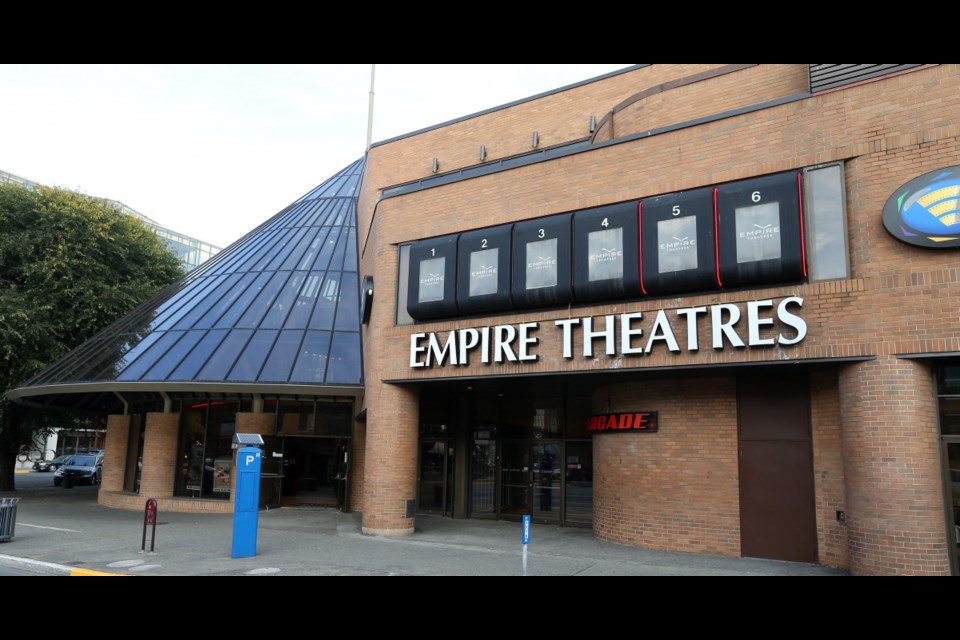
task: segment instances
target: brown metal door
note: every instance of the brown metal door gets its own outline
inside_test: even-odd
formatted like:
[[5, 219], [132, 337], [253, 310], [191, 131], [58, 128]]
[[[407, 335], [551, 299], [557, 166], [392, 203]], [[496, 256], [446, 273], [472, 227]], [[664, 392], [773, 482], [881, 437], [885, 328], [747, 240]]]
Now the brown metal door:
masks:
[[812, 563], [817, 563], [817, 548], [810, 412], [809, 385], [807, 376], [770, 376], [763, 378], [741, 378], [738, 383], [738, 402], [740, 426], [740, 480], [741, 552], [743, 556]]

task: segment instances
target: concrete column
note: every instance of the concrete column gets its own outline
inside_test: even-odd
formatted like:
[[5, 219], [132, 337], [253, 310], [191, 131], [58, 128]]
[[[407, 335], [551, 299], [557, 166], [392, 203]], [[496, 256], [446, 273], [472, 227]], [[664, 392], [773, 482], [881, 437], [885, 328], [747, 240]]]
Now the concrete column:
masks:
[[118, 492], [123, 491], [124, 480], [126, 468], [126, 461], [131, 419], [130, 415], [108, 415], [101, 490]]
[[408, 504], [416, 499], [417, 453], [419, 418], [419, 393], [417, 389], [383, 384], [367, 394], [367, 422], [362, 529], [364, 534], [393, 537], [412, 535], [415, 527], [415, 518], [406, 516]]
[[[256, 433], [264, 436], [276, 434], [277, 427], [276, 422], [277, 417], [275, 413], [262, 413], [238, 412], [236, 416], [236, 433]], [[236, 459], [236, 453], [234, 453], [231, 471], [231, 490], [230, 501], [235, 503], [236, 489], [237, 470]]]
[[177, 456], [177, 445], [180, 421], [180, 413], [148, 413], [146, 417], [143, 462], [140, 491], [142, 499], [169, 497], [173, 495]]
[[949, 575], [950, 569], [946, 536], [938, 437], [938, 409], [932, 372], [926, 364], [882, 355], [877, 360], [848, 366], [840, 372], [841, 430], [847, 502], [848, 552], [851, 572], [857, 575]]

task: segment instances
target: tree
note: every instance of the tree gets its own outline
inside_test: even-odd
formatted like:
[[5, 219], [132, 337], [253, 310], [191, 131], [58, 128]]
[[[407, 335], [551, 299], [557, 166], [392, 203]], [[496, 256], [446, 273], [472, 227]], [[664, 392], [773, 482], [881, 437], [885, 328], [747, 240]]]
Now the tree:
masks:
[[31, 444], [39, 429], [50, 428], [57, 419], [48, 413], [11, 404], [4, 395], [183, 275], [180, 264], [159, 238], [135, 218], [118, 212], [111, 203], [67, 190], [43, 187], [32, 189], [13, 184], [0, 185], [0, 491], [14, 490], [16, 455], [23, 444]]

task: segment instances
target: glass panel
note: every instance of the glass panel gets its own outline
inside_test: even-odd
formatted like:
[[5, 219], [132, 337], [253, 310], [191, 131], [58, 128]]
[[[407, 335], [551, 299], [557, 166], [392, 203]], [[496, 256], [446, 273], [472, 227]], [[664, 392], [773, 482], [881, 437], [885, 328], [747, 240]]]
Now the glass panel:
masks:
[[566, 501], [565, 522], [573, 524], [592, 524], [593, 506], [593, 473], [592, 442], [568, 442], [565, 446], [565, 457]]
[[623, 227], [593, 231], [588, 234], [588, 278], [590, 282], [614, 279], [619, 279], [623, 277]]
[[397, 325], [409, 325], [414, 324], [414, 321], [407, 311], [409, 267], [409, 258], [411, 245], [403, 245], [399, 247], [399, 267], [397, 291], [397, 308], [396, 319]]
[[356, 385], [362, 383], [362, 368], [359, 333], [351, 333], [335, 332], [333, 336], [326, 382], [330, 384], [345, 384]]
[[249, 330], [234, 330], [225, 338], [223, 342], [200, 372], [196, 379], [207, 381], [222, 381], [226, 379], [226, 375], [232, 368], [238, 356], [243, 350], [253, 332]]
[[307, 229], [297, 229], [294, 234], [285, 241], [282, 247], [268, 264], [262, 268], [267, 271], [277, 271], [288, 257], [292, 254], [303, 238], [307, 234]]
[[279, 432], [285, 435], [300, 435], [311, 436], [315, 435], [313, 408], [314, 402], [283, 402], [280, 407], [278, 416]]
[[346, 245], [349, 239], [349, 234], [346, 229], [341, 231], [339, 239], [328, 269], [336, 271], [341, 271], [343, 267], [343, 262], [346, 249]]
[[948, 443], [947, 448], [949, 482], [948, 495], [951, 508], [952, 523], [954, 527], [954, 537], [952, 542], [956, 556], [955, 566], [960, 566], [960, 443]]
[[163, 334], [149, 350], [138, 358], [118, 376], [117, 380], [126, 381], [139, 380], [142, 375], [154, 365], [183, 334], [183, 332], [156, 332]]
[[495, 516], [496, 512], [496, 440], [491, 438], [494, 434], [487, 430], [481, 429], [475, 432], [471, 454], [470, 464], [471, 484], [471, 496], [470, 513], [472, 517]]
[[305, 272], [295, 272], [284, 285], [282, 290], [273, 303], [260, 325], [260, 328], [282, 328], [286, 319], [289, 314], [305, 278]]
[[531, 438], [556, 437], [560, 436], [561, 411], [562, 403], [559, 398], [542, 397], [506, 398], [502, 403], [503, 408], [501, 428], [503, 437], [512, 438]]
[[310, 322], [310, 329], [328, 330], [333, 328], [334, 318], [337, 304], [339, 300], [340, 286], [340, 273], [327, 273], [320, 288], [319, 295]]
[[228, 404], [215, 402], [211, 404], [206, 435], [204, 462], [203, 498], [229, 500], [232, 486], [232, 441], [235, 433], [236, 407]]
[[224, 313], [242, 295], [257, 276], [257, 274], [251, 272], [238, 277], [240, 279], [231, 281], [230, 288], [222, 298], [217, 301], [216, 305], [210, 308], [205, 315], [194, 324], [194, 328], [199, 329], [206, 329], [211, 328]]
[[940, 417], [941, 433], [944, 435], [960, 435], [960, 398], [939, 398], [940, 410]]
[[420, 443], [420, 464], [418, 509], [422, 512], [444, 514], [448, 512], [446, 505], [453, 493], [452, 483], [448, 486], [447, 479], [448, 473], [448, 464], [451, 468], [453, 464], [450, 448], [445, 440], [436, 441], [428, 440]]
[[360, 327], [359, 314], [359, 286], [356, 273], [342, 273], [342, 282], [340, 290], [341, 294], [337, 311], [335, 329], [339, 331], [359, 331]]
[[233, 274], [229, 276], [222, 276], [218, 277], [219, 284], [205, 296], [205, 298], [201, 301], [175, 325], [175, 329], [186, 329], [193, 328], [197, 321], [203, 316], [215, 305], [220, 306], [219, 301], [233, 289], [241, 278], [241, 274]]
[[697, 233], [697, 221], [696, 216], [685, 216], [672, 219], [662, 220], [657, 223], [658, 247], [658, 271], [662, 274], [694, 269], [698, 267], [698, 252], [696, 243]]
[[306, 232], [280, 268], [280, 270], [293, 270], [300, 262], [303, 258], [304, 254], [308, 252], [311, 245], [314, 241], [320, 229], [312, 228], [307, 228]]
[[217, 328], [233, 328], [234, 324], [247, 308], [252, 300], [259, 295], [263, 288], [274, 274], [268, 273], [260, 273], [250, 285], [236, 300], [233, 304], [214, 325]]
[[343, 267], [343, 271], [357, 271], [358, 267], [356, 230], [352, 229], [349, 232], [346, 247], [346, 252]]
[[501, 511], [502, 515], [521, 516], [530, 513], [532, 481], [531, 463], [530, 459], [531, 449], [527, 441], [502, 441], [501, 446], [503, 451], [501, 465]]
[[251, 302], [248, 308], [236, 325], [239, 328], [258, 328], [263, 318], [271, 307], [274, 301], [279, 295], [283, 289], [284, 284], [291, 274], [288, 272], [277, 272], [263, 288], [257, 298]]
[[809, 259], [809, 273], [811, 281], [835, 279], [843, 279], [849, 277], [849, 265], [847, 245], [845, 199], [843, 179], [843, 168], [840, 164], [806, 171], [804, 178], [806, 197], [806, 206], [805, 217], [807, 228], [807, 247]]
[[279, 333], [275, 330], [262, 330], [255, 332], [250, 341], [240, 353], [240, 357], [226, 379], [233, 381], [252, 381], [257, 380], [260, 371]]
[[526, 289], [530, 290], [540, 288], [556, 286], [558, 274], [557, 249], [558, 242], [556, 238], [527, 243], [526, 251]]
[[261, 382], [287, 382], [301, 344], [304, 332], [286, 330], [281, 332], [279, 338], [274, 346], [272, 351], [258, 378]]
[[960, 365], [954, 365], [950, 366], [944, 366], [940, 368], [940, 373], [938, 381], [939, 390], [939, 394], [944, 395], [960, 395]]
[[565, 437], [569, 439], [579, 438], [584, 439], [591, 439], [592, 435], [587, 429], [589, 418], [593, 415], [592, 406], [592, 398], [588, 396], [567, 396], [566, 401], [565, 430]]
[[318, 402], [316, 406], [316, 416], [315, 420], [316, 436], [352, 436], [353, 408], [352, 403], [330, 403]]
[[424, 388], [421, 397], [419, 423], [419, 433], [421, 437], [433, 437], [450, 438], [453, 434], [453, 406], [454, 401], [451, 394], [436, 390]]
[[202, 489], [204, 458], [206, 405], [201, 405], [196, 408], [182, 414], [178, 463], [174, 495], [178, 496], [199, 497]]
[[307, 331], [291, 377], [289, 382], [306, 383], [323, 383], [325, 375], [331, 334], [325, 331]]
[[325, 242], [321, 248], [316, 261], [313, 267], [313, 271], [323, 271], [327, 269], [337, 243], [341, 230], [340, 228], [332, 228]]
[[322, 275], [310, 273], [306, 277], [294, 303], [290, 313], [284, 325], [284, 328], [293, 329], [303, 329], [307, 327], [311, 315], [313, 311], [323, 279]]
[[202, 334], [202, 339], [196, 344], [185, 358], [168, 378], [173, 381], [188, 381], [193, 380], [199, 369], [206, 361], [209, 356], [219, 345], [228, 332], [227, 330], [212, 330], [203, 335], [204, 332], [196, 332]]
[[189, 284], [186, 288], [189, 292], [189, 297], [185, 299], [176, 311], [166, 314], [161, 322], [157, 324], [157, 329], [171, 329], [182, 318], [203, 301], [205, 297], [226, 276], [218, 276], [216, 277], [203, 277]]
[[309, 270], [316, 258], [325, 242], [329, 230], [326, 228], [320, 228], [306, 251], [297, 264], [296, 270]]
[[469, 296], [489, 295], [498, 293], [498, 280], [499, 248], [493, 248], [479, 251], [471, 252], [470, 259]]
[[189, 331], [174, 345], [170, 348], [164, 356], [140, 379], [147, 380], [165, 380], [172, 371], [194, 348], [206, 332], [202, 331]]
[[423, 303], [436, 301], [440, 301], [444, 299], [445, 257], [420, 260], [419, 271], [419, 279], [418, 302]]
[[782, 254], [780, 231], [779, 202], [770, 202], [747, 207], [735, 208], [737, 243], [737, 259], [739, 264], [757, 261], [780, 259]]
[[533, 506], [533, 515], [535, 519], [555, 521], [559, 522], [561, 510], [560, 502], [562, 477], [562, 460], [560, 456], [560, 445], [553, 443], [546, 443], [532, 445], [532, 454], [533, 488], [536, 494]]

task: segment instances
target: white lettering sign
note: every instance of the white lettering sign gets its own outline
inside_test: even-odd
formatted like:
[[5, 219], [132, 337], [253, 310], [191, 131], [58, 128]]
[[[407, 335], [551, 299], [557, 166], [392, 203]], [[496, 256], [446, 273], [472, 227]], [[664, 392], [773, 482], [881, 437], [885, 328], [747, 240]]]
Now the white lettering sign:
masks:
[[[576, 350], [586, 358], [594, 358], [599, 351], [611, 357], [626, 355], [640, 356], [658, 352], [683, 353], [678, 335], [686, 334], [686, 352], [698, 352], [700, 344], [700, 329], [708, 330], [710, 342], [715, 350], [722, 350], [728, 346], [738, 349], [797, 345], [807, 337], [807, 322], [796, 313], [803, 307], [804, 298], [790, 297], [777, 302], [773, 300], [748, 301], [745, 312], [736, 304], [719, 304], [708, 307], [681, 308], [671, 312], [662, 310], [648, 316], [646, 332], [643, 326], [644, 314], [638, 313], [554, 320], [555, 327], [561, 332], [562, 357], [573, 360]], [[410, 368], [470, 365], [471, 358], [478, 352], [483, 365], [538, 361], [539, 356], [535, 351], [541, 340], [535, 335], [540, 329], [539, 321], [520, 324], [461, 329], [444, 333], [415, 333], [410, 336]]]

